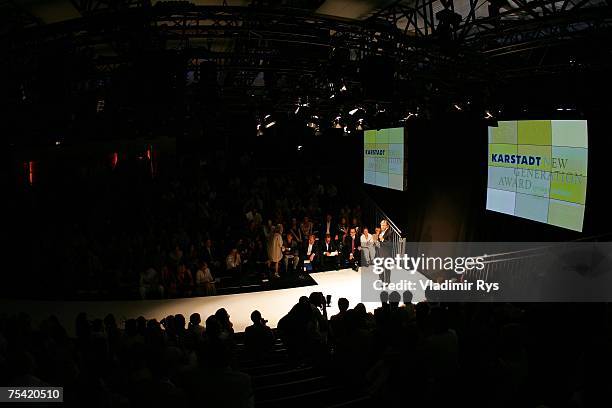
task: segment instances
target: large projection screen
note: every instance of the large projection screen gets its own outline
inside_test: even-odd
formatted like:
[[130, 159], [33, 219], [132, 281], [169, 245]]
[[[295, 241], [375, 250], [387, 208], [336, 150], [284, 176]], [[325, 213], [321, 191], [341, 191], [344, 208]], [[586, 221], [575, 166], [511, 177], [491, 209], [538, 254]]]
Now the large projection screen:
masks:
[[488, 127], [488, 180], [486, 209], [581, 232], [583, 227], [587, 181], [588, 140], [587, 120], [524, 120], [522, 121], [499, 121], [497, 127]]
[[405, 187], [404, 176], [404, 128], [387, 128], [389, 129], [371, 130], [364, 131], [364, 183], [391, 189], [403, 191]]

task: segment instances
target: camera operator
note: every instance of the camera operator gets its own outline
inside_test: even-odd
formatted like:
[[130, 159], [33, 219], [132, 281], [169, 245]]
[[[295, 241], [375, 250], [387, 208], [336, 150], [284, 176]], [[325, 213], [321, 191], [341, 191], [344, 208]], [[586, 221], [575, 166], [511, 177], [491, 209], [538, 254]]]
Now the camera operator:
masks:
[[275, 336], [272, 330], [267, 325], [267, 321], [263, 318], [258, 310], [256, 310], [251, 313], [251, 319], [254, 325], [248, 326], [245, 330], [245, 345], [249, 353], [255, 357], [263, 357], [272, 350], [275, 340]]

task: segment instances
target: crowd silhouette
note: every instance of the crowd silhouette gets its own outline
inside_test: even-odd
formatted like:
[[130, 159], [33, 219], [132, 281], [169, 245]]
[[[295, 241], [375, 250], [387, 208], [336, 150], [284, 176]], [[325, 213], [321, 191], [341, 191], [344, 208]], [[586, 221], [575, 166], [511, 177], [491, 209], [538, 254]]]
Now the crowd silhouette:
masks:
[[244, 333], [234, 333], [229, 312], [221, 308], [203, 320], [199, 314], [168, 316], [160, 321], [139, 317], [119, 323], [112, 314], [102, 318], [80, 314], [76, 318], [72, 337], [54, 315], [35, 325], [25, 313], [0, 317], [0, 384], [17, 386], [64, 386], [67, 404], [108, 407], [170, 404], [174, 406], [247, 407], [258, 403], [258, 389], [252, 384], [258, 377], [247, 372], [254, 367], [265, 367], [275, 356], [274, 344], [281, 341], [286, 348], [286, 367], [311, 367], [326, 375], [327, 381], [365, 395], [374, 407], [384, 403], [420, 406], [442, 406], [465, 403], [472, 406], [521, 407], [603, 407], [610, 402], [606, 373], [612, 358], [610, 306], [599, 304], [565, 305], [539, 304], [517, 305], [505, 304], [403, 303], [396, 293], [369, 314], [363, 304], [350, 305], [343, 297], [337, 300], [339, 312], [328, 318], [326, 304], [320, 292], [299, 299], [272, 331], [264, 317], [255, 309], [251, 315], [253, 323]]

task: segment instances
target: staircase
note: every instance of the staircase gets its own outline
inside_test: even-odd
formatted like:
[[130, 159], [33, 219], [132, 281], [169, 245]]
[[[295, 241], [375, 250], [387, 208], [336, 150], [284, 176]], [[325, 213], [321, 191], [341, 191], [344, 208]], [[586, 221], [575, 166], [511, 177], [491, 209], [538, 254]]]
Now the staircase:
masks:
[[324, 408], [363, 408], [372, 406], [372, 400], [366, 395], [339, 383], [322, 370], [311, 365], [295, 365], [289, 361], [286, 347], [281, 340], [277, 339], [271, 354], [263, 359], [253, 360], [245, 350], [242, 333], [235, 336], [237, 356], [237, 363], [239, 370], [251, 375], [256, 408], [268, 408], [300, 406], [314, 406]]

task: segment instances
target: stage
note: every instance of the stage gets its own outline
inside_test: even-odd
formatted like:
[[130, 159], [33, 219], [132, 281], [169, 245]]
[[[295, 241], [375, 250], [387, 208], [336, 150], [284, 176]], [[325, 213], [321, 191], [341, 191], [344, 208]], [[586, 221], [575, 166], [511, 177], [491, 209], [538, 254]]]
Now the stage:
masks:
[[[270, 327], [276, 327], [278, 322], [298, 300], [300, 296], [307, 296], [313, 292], [321, 292], [325, 295], [332, 295], [331, 306], [328, 310], [328, 317], [338, 312], [337, 303], [338, 298], [343, 297], [348, 299], [351, 308], [361, 301], [361, 270], [343, 269], [341, 270], [316, 273], [310, 275], [316, 283], [315, 285], [284, 289], [217, 296], [156, 300], [116, 301], [52, 301], [4, 300], [0, 301], [2, 313], [10, 313], [26, 312], [31, 316], [33, 324], [37, 325], [43, 319], [51, 315], [56, 315], [68, 332], [73, 335], [75, 318], [79, 312], [86, 312], [89, 319], [102, 318], [112, 312], [120, 325], [125, 319], [143, 316], [148, 319], [154, 318], [160, 320], [169, 314], [183, 314], [188, 321], [190, 313], [199, 312], [203, 321], [218, 309], [224, 307], [230, 315], [236, 332], [242, 331], [251, 324], [250, 317], [251, 312], [256, 309], [260, 311]], [[424, 300], [424, 292], [414, 292], [413, 303]], [[367, 311], [373, 311], [380, 303], [364, 302]]]

